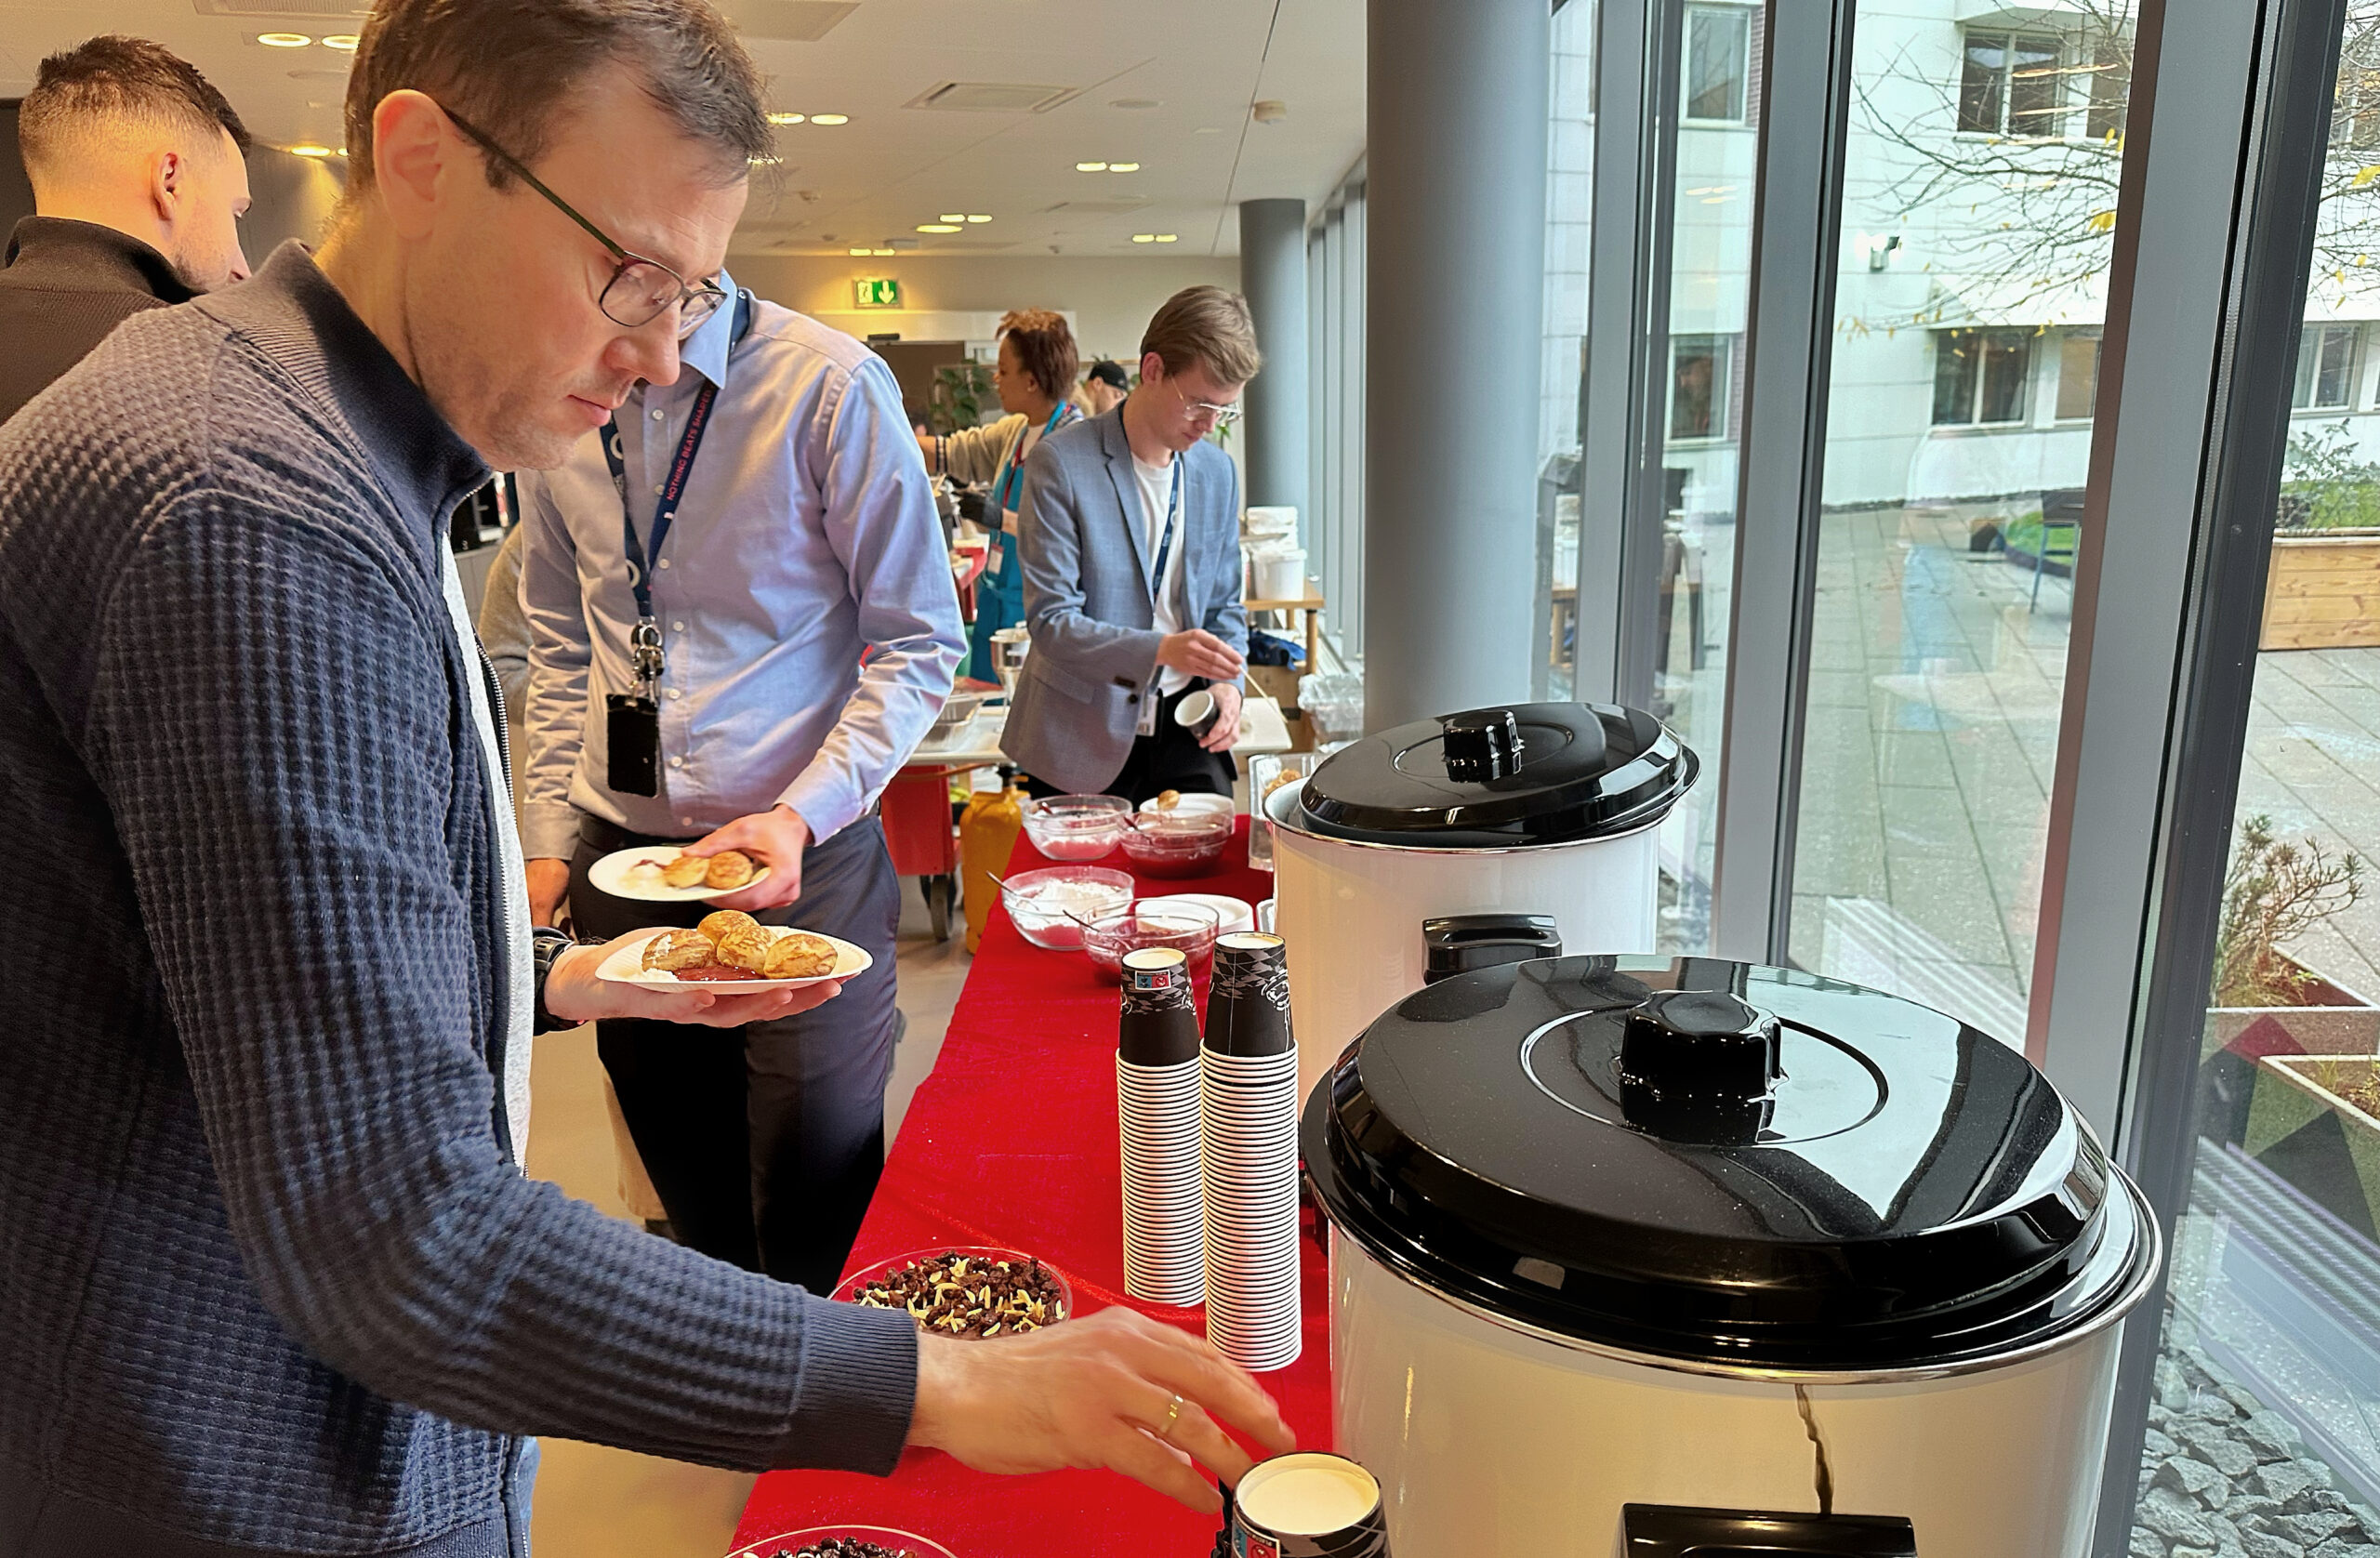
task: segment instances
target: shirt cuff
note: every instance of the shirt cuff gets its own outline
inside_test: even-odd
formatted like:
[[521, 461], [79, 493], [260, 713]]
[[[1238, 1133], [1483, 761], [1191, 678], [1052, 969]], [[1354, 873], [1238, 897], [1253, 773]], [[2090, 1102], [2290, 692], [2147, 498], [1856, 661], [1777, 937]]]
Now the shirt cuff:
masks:
[[555, 858], [569, 860], [574, 856], [579, 838], [579, 812], [568, 803], [530, 803], [522, 808], [521, 835], [523, 854], [526, 859]]
[[805, 771], [775, 801], [793, 810], [810, 829], [812, 845], [821, 844], [854, 822], [866, 807], [839, 776]]
[[906, 1312], [837, 1303], [810, 1295], [802, 1304], [803, 1324], [793, 1420], [775, 1448], [771, 1464], [779, 1469], [828, 1469], [887, 1475], [896, 1467], [906, 1444], [915, 1406], [919, 1342], [915, 1321]]

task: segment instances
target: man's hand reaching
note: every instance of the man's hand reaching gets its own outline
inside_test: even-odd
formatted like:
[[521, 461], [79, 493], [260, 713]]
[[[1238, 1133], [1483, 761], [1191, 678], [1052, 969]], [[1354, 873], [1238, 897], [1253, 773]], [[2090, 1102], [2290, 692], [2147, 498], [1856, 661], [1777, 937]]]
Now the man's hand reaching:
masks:
[[1271, 1399], [1249, 1374], [1230, 1363], [1202, 1340], [1127, 1309], [1114, 1308], [1020, 1337], [969, 1341], [921, 1334], [911, 1444], [940, 1448], [977, 1471], [1017, 1474], [1065, 1467], [1116, 1470], [1206, 1513], [1221, 1511], [1213, 1479], [1235, 1485], [1253, 1459], [1223, 1429], [1227, 1426], [1274, 1454], [1293, 1449], [1295, 1440]]
[[812, 840], [809, 825], [791, 807], [781, 804], [769, 811], [742, 817], [720, 828], [686, 848], [687, 854], [707, 857], [729, 850], [740, 851], [769, 871], [766, 878], [743, 891], [710, 900], [713, 908], [740, 910], [751, 913], [792, 904], [800, 897], [804, 852]]

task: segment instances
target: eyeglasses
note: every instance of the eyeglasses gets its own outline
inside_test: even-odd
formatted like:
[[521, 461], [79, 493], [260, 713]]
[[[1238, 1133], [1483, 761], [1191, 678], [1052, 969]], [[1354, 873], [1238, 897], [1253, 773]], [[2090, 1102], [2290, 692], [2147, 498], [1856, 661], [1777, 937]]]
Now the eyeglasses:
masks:
[[553, 192], [524, 165], [485, 134], [448, 109], [446, 118], [480, 147], [601, 244], [616, 262], [614, 273], [597, 297], [598, 307], [609, 319], [628, 329], [641, 328], [673, 309], [678, 311], [677, 337], [683, 341], [713, 315], [728, 296], [713, 280], [689, 284], [668, 265], [629, 252]]
[[1171, 379], [1168, 379], [1168, 385], [1194, 416], [1201, 415], [1211, 416], [1218, 427], [1230, 427], [1242, 416], [1242, 407], [1236, 405], [1224, 405], [1191, 399]]

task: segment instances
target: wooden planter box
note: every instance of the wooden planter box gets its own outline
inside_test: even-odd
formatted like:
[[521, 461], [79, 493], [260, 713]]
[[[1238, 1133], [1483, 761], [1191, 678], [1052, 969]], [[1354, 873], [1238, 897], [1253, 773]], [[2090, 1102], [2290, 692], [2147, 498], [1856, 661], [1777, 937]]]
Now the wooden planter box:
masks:
[[2380, 1067], [2380, 1054], [2344, 1056], [2268, 1054], [2260, 1059], [2258, 1081], [2244, 1149], [2339, 1219], [2370, 1238], [2380, 1221], [2380, 1119], [2330, 1090], [2320, 1080], [2325, 1068], [2341, 1064], [2360, 1068]]
[[2263, 650], [2380, 647], [2380, 529], [2342, 529], [2301, 534], [2281, 534], [2274, 536], [2259, 646]]

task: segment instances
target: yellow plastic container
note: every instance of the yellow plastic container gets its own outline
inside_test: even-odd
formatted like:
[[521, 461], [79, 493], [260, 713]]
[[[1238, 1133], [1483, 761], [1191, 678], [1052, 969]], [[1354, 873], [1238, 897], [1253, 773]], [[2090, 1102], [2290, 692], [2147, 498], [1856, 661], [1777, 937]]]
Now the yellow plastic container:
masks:
[[978, 949], [992, 904], [998, 899], [998, 886], [992, 878], [994, 874], [1005, 875], [1015, 840], [1022, 829], [1023, 786], [1013, 782], [1000, 789], [975, 792], [962, 812], [959, 825], [963, 897], [967, 923], [966, 946], [971, 955]]

